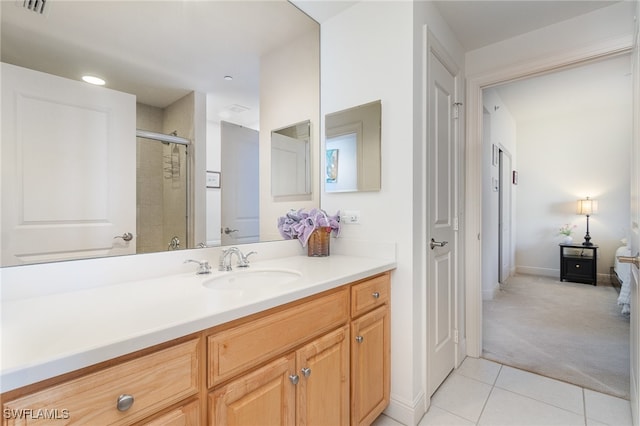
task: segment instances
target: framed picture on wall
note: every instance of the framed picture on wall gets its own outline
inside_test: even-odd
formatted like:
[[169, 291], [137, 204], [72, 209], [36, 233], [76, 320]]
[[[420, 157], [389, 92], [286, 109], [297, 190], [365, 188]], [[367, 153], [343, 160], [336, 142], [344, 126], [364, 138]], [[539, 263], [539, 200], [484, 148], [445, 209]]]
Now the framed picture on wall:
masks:
[[220, 183], [221, 173], [219, 172], [211, 171], [207, 171], [206, 174], [206, 187], [209, 188], [220, 188]]

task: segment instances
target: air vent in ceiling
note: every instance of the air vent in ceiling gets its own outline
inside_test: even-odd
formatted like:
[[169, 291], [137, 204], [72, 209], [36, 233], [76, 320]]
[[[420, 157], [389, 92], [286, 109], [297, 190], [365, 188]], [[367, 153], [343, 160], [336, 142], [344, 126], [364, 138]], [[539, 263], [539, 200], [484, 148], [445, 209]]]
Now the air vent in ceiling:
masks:
[[29, 10], [42, 14], [44, 13], [47, 0], [23, 0], [22, 3], [23, 3], [23, 7]]

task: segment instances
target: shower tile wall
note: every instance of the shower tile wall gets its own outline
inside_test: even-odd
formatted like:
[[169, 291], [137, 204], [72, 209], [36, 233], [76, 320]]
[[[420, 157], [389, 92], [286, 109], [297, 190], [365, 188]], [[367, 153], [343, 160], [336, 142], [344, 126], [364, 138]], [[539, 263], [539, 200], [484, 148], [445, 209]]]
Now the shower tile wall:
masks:
[[[137, 245], [137, 253], [144, 253], [162, 251], [167, 249], [169, 239], [165, 242], [163, 232], [163, 178], [163, 149], [165, 145], [159, 142], [141, 138], [137, 138]], [[158, 132], [163, 132], [163, 116], [164, 112], [162, 109], [141, 104], [137, 104], [137, 128]]]
[[[186, 192], [187, 160], [184, 147], [179, 146], [179, 179], [164, 179], [164, 239], [168, 243], [173, 236], [178, 236], [181, 242], [181, 248], [187, 248], [187, 231]], [[189, 139], [193, 141], [195, 94], [191, 92], [168, 106], [164, 110], [162, 133], [169, 134], [176, 131], [178, 136]], [[175, 145], [165, 146], [165, 154], [170, 155]], [[200, 241], [188, 242], [191, 248]]]

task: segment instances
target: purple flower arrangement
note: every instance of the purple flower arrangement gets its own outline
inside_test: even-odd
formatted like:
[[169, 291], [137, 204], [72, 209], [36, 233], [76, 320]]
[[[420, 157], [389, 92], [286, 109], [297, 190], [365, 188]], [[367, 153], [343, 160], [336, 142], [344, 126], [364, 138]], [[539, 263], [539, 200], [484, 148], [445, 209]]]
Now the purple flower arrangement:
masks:
[[301, 209], [297, 211], [293, 210], [289, 211], [286, 215], [278, 218], [278, 229], [283, 238], [288, 239], [298, 239], [303, 247], [306, 247], [310, 236], [317, 229], [323, 229], [327, 232], [333, 233], [334, 237], [338, 237], [341, 229], [339, 210], [335, 215], [331, 216], [321, 209], [314, 208], [308, 211]]

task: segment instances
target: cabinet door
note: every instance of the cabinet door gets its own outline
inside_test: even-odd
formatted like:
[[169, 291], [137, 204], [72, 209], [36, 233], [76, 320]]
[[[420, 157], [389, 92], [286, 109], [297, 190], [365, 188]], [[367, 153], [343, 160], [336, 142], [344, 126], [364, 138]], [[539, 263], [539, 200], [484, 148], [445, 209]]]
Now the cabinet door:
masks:
[[297, 393], [297, 425], [331, 425], [336, 426], [349, 424], [349, 328], [345, 326], [314, 341], [297, 351], [297, 373], [300, 377]]
[[143, 423], [147, 426], [196, 426], [200, 425], [200, 413], [198, 401], [194, 401], [183, 406], [177, 408], [161, 416], [150, 421], [146, 421]]
[[353, 321], [351, 327], [351, 337], [352, 341], [351, 352], [351, 425], [370, 425], [389, 403], [390, 383], [390, 322], [388, 305], [385, 305]]
[[295, 374], [295, 357], [293, 353], [278, 359], [251, 373], [245, 375], [214, 391], [210, 396], [211, 421], [214, 425], [247, 426], [261, 425], [265, 426], [274, 425], [294, 425], [295, 419], [295, 387], [289, 376]]

